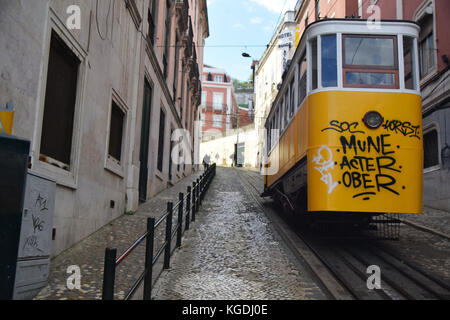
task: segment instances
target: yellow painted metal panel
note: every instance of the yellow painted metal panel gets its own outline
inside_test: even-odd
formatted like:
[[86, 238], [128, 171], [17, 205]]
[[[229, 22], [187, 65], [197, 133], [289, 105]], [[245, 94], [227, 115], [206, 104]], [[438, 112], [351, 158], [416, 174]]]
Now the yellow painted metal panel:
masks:
[[[308, 137], [308, 211], [328, 211], [418, 213], [422, 213], [422, 188], [423, 156], [421, 99], [419, 95], [398, 93], [330, 92], [323, 92], [311, 96], [309, 116], [310, 133]], [[384, 118], [383, 125], [377, 129], [370, 129], [361, 121], [368, 111], [378, 111]]]
[[[267, 185], [270, 186], [276, 182], [307, 154], [308, 160], [308, 211], [328, 211], [398, 213], [422, 213], [422, 186], [423, 156], [421, 99], [419, 95], [403, 93], [363, 92], [352, 92], [336, 91], [318, 93], [310, 96], [303, 105], [271, 154], [270, 159], [272, 164], [279, 151], [279, 170], [276, 174], [267, 176]], [[368, 111], [378, 111], [384, 118], [383, 125], [377, 129], [370, 129], [361, 121]], [[289, 144], [297, 144], [296, 148], [290, 149]]]

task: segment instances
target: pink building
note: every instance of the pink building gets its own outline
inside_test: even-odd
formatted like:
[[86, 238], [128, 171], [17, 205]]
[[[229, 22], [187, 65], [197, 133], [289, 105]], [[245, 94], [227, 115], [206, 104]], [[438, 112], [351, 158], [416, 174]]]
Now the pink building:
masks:
[[238, 109], [235, 98], [233, 97], [232, 84], [231, 79], [224, 69], [215, 68], [204, 64], [202, 79], [202, 113], [201, 117], [202, 123], [202, 131], [219, 131], [224, 132], [234, 127], [234, 123], [235, 115]]

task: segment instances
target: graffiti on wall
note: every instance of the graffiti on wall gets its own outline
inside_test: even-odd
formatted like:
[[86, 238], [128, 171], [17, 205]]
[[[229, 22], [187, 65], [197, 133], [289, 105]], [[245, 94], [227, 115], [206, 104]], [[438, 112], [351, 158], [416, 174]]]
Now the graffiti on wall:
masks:
[[31, 214], [31, 218], [32, 228], [30, 229], [30, 233], [26, 236], [25, 241], [23, 246], [23, 250], [28, 254], [34, 254], [37, 252], [43, 253], [43, 249], [41, 246], [40, 239], [43, 237], [42, 232], [44, 232], [46, 225], [46, 214], [49, 210], [47, 204], [48, 204], [48, 200], [46, 195], [44, 195], [36, 190], [31, 190], [34, 197], [34, 205], [32, 208], [28, 209]]

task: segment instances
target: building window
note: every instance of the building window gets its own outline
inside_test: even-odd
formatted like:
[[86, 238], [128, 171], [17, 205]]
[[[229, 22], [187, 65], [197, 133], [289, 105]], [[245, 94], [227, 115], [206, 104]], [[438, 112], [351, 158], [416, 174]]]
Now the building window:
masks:
[[157, 164], [157, 168], [161, 173], [163, 170], [163, 164], [164, 152], [165, 132], [165, 114], [163, 110], [161, 108], [160, 119], [159, 133], [158, 154]]
[[210, 73], [208, 73], [208, 76], [207, 81], [212, 81], [212, 74]]
[[202, 112], [201, 115], [202, 126], [205, 126], [205, 113]]
[[215, 76], [215, 82], [221, 82], [219, 83], [223, 82], [223, 80], [222, 76]]
[[168, 174], [169, 181], [172, 181], [173, 176], [172, 174], [173, 170], [172, 153], [174, 143], [172, 139], [173, 135], [173, 130], [171, 130], [171, 134], [169, 138], [170, 140], [169, 160], [169, 176]]
[[154, 41], [156, 28], [156, 16], [157, 8], [156, 10], [157, 5], [157, 1], [155, 0], [151, 0], [149, 1], [148, 18], [148, 22], [149, 26], [148, 33], [148, 38], [152, 45], [154, 45]]
[[203, 109], [206, 110], [207, 93], [206, 91], [205, 91], [202, 92], [202, 97], [201, 104]]
[[213, 127], [218, 128], [222, 128], [222, 117], [224, 116], [220, 115], [213, 115]]
[[179, 60], [179, 50], [178, 41], [179, 43], [178, 35], [176, 35], [175, 46], [176, 44], [175, 53], [174, 70], [173, 89], [173, 98], [175, 102], [177, 98], [178, 74]]
[[315, 21], [320, 20], [320, 0], [316, 0], [315, 7], [315, 20], [317, 20]]
[[421, 31], [419, 37], [419, 43], [420, 65], [420, 75], [421, 79], [431, 73], [435, 68], [436, 61], [435, 60], [434, 35], [433, 30], [433, 15], [427, 15], [418, 22], [421, 27]]
[[111, 117], [110, 122], [109, 143], [109, 147], [108, 152], [109, 156], [113, 158], [120, 163], [122, 154], [123, 137], [124, 125], [125, 114], [121, 108], [113, 100], [112, 102]]
[[166, 0], [166, 11], [165, 30], [164, 51], [163, 60], [164, 76], [167, 80], [168, 72], [168, 63], [170, 48], [171, 25], [170, 8], [170, 1]]
[[202, 81], [206, 81], [206, 76], [204, 73], [202, 76]]
[[430, 168], [439, 165], [439, 155], [438, 138], [438, 134], [436, 129], [433, 129], [424, 134], [424, 169]]
[[51, 39], [48, 69], [43, 120], [42, 127], [40, 151], [41, 156], [40, 159], [66, 170], [70, 170], [72, 149], [75, 108], [78, 78], [80, 63], [79, 59], [75, 56], [60, 38], [53, 31]]
[[216, 111], [223, 111], [223, 107], [224, 95], [223, 93], [214, 93], [213, 96], [213, 109]]
[[321, 36], [321, 45], [322, 67], [322, 87], [337, 87], [337, 44], [336, 35], [327, 35], [325, 36]]

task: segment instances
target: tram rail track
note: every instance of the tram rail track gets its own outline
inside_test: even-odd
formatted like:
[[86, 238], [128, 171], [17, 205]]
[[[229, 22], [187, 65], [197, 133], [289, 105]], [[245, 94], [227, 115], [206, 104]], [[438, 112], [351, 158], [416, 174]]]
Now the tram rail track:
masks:
[[[450, 300], [450, 284], [420, 267], [412, 261], [408, 261], [400, 258], [393, 252], [370, 239], [356, 242], [350, 240], [330, 242], [324, 239], [317, 239], [298, 228], [292, 228], [295, 222], [280, 218], [276, 212], [267, 214], [270, 209], [263, 202], [259, 196], [258, 182], [254, 175], [243, 170], [238, 170], [238, 174], [245, 187], [276, 227], [283, 239], [289, 242], [288, 246], [295, 251], [295, 255], [308, 265], [310, 270], [321, 285], [332, 299], [383, 300]], [[378, 266], [381, 271], [381, 289], [369, 289], [368, 280], [371, 274], [368, 270], [368, 266]]]

